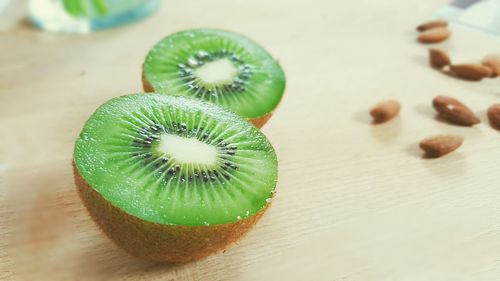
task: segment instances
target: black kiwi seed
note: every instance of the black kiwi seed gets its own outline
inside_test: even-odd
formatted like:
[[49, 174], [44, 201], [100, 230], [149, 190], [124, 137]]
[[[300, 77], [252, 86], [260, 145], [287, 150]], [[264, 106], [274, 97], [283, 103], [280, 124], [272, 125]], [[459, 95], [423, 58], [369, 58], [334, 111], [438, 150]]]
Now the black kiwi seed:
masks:
[[133, 156], [136, 157], [140, 158], [145, 160], [151, 157], [152, 155], [149, 153], [144, 153], [136, 152], [138, 153], [134, 153]]
[[251, 73], [243, 72], [241, 74], [242, 77], [246, 78], [250, 78]]
[[142, 137], [146, 137], [151, 133], [143, 131], [142, 130], [138, 130], [138, 134]]
[[227, 92], [231, 92], [232, 90], [231, 85], [224, 85], [223, 88], [224, 91]]
[[206, 172], [204, 171], [202, 171], [201, 174], [201, 178], [202, 178], [204, 182], [208, 181], [209, 178]]
[[156, 131], [160, 131], [163, 127], [160, 125], [155, 123], [152, 127], [152, 130]]
[[214, 170], [212, 170], [210, 174], [210, 178], [212, 181], [216, 181], [219, 175], [219, 172], [218, 172]]
[[153, 164], [152, 164], [155, 169], [159, 169], [163, 166], [162, 165], [161, 161], [154, 161]]
[[193, 74], [189, 71], [185, 69], [181, 69], [179, 73], [181, 77], [186, 77], [184, 78], [191, 77], [191, 74]]
[[134, 142], [134, 144], [138, 146], [149, 147], [149, 146], [151, 143], [152, 142], [148, 143], [143, 141], [143, 139], [135, 139]]
[[201, 60], [203, 60], [209, 58], [210, 54], [208, 52], [202, 51], [198, 51], [196, 55], [197, 58]]
[[190, 67], [197, 67], [199, 65], [199, 61], [194, 58], [190, 57], [192, 58], [188, 58], [187, 63]]
[[[223, 153], [222, 153], [220, 154], [219, 155], [219, 156], [222, 160], [227, 161], [231, 161], [231, 156], [227, 154]], [[231, 166], [229, 165], [225, 165], [227, 166], [221, 167], [224, 168], [224, 167], [228, 168]]]

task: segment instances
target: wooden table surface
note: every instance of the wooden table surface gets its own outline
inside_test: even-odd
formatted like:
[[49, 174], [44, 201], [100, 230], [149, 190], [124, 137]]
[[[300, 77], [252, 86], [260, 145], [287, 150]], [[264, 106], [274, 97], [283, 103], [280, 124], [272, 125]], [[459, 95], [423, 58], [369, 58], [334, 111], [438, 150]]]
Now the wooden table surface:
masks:
[[[427, 47], [416, 43], [414, 27], [431, 16], [445, 1], [350, 1], [228, 0], [194, 1], [170, 0], [152, 17], [137, 24], [84, 36], [43, 33], [30, 27], [25, 20], [16, 21], [23, 13], [24, 2], [15, 0], [0, 22], [0, 219], [0, 280], [328, 280], [332, 281], [401, 280], [500, 280], [500, 134], [488, 125], [484, 111], [490, 104], [500, 102], [500, 79], [470, 82], [455, 79], [430, 69], [427, 64]], [[140, 74], [144, 55], [153, 44], [169, 33], [193, 27], [215, 27], [237, 31], [254, 38], [278, 58], [287, 75], [287, 87], [283, 102], [263, 131], [275, 146], [280, 161], [278, 191], [272, 208], [247, 237], [225, 251], [198, 262], [182, 265], [153, 264], [129, 257], [105, 237], [89, 218], [75, 191], [70, 163], [74, 141], [88, 116], [104, 101], [119, 95], [141, 91]], [[449, 51], [454, 61], [477, 61], [487, 54], [500, 50], [500, 39], [452, 25], [452, 38], [439, 46]], [[477, 112], [484, 122], [472, 128], [452, 126], [436, 120], [430, 102], [439, 93], [461, 99]], [[422, 160], [416, 143], [424, 137], [450, 132], [464, 136], [464, 145], [455, 153], [437, 160]], [[367, 112], [374, 102], [393, 97], [402, 103], [401, 117], [385, 125], [372, 126]]]

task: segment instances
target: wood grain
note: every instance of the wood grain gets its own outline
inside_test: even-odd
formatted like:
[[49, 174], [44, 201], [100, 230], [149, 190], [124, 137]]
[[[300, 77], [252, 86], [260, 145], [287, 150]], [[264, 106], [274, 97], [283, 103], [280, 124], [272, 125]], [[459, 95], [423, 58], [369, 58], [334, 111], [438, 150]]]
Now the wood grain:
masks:
[[[170, 0], [152, 17], [137, 24], [84, 36], [76, 36], [44, 33], [29, 27], [25, 22], [11, 21], [23, 16], [23, 1], [13, 1], [0, 23], [0, 113], [0, 280], [9, 280], [327, 280], [346, 281], [369, 280], [498, 280], [500, 276], [500, 134], [489, 127], [485, 114], [487, 107], [500, 99], [500, 80], [488, 79], [478, 82], [458, 80], [433, 70], [428, 65], [426, 47], [415, 42], [417, 25], [427, 20], [444, 1], [296, 1], [232, 0], [190, 1]], [[191, 27], [215, 27], [238, 31], [257, 40], [279, 59], [287, 75], [287, 88], [283, 102], [263, 130], [275, 146], [280, 162], [278, 193], [272, 207], [246, 238], [222, 253], [201, 261], [179, 266], [149, 263], [132, 258], [116, 247], [93, 224], [78, 198], [72, 178], [71, 165], [73, 143], [85, 121], [97, 106], [114, 96], [141, 91], [141, 63], [148, 49], [164, 35]], [[456, 62], [479, 61], [485, 54], [499, 52], [500, 40], [452, 25], [453, 36], [438, 47], [448, 51]], [[479, 114], [483, 122], [472, 128], [456, 127], [436, 120], [430, 101], [436, 95], [450, 95], [463, 101]], [[417, 141], [434, 134], [456, 134], [465, 137], [464, 145], [452, 154], [436, 160], [421, 160]], [[385, 124], [372, 126], [368, 112], [372, 104], [385, 99], [398, 99], [402, 106], [400, 117]]]

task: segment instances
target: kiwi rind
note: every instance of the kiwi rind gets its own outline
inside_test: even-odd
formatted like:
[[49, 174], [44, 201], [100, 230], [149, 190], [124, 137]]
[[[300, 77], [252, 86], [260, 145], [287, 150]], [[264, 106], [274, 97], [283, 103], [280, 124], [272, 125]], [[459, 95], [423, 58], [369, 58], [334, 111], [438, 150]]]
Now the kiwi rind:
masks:
[[269, 121], [273, 114], [273, 112], [271, 112], [261, 117], [257, 118], [249, 119], [249, 123], [250, 122], [257, 128], [261, 128]]
[[[155, 49], [157, 45], [161, 45], [166, 39], [183, 36], [181, 34], [185, 33], [198, 34], [197, 36], [221, 36], [221, 38], [230, 38], [233, 40], [241, 40], [242, 46], [246, 46], [241, 48], [248, 48], [250, 52], [254, 52], [262, 59], [267, 59], [266, 67], [266, 71], [260, 73], [267, 73], [268, 79], [259, 81], [255, 80], [253, 85], [258, 85], [258, 87], [264, 87], [259, 91], [265, 91], [262, 93], [269, 93], [272, 101], [269, 107], [263, 104], [252, 106], [252, 111], [258, 110], [255, 112], [251, 112], [247, 109], [242, 112], [231, 105], [228, 108], [246, 118], [258, 128], [260, 128], [271, 118], [272, 114], [279, 104], [282, 98], [286, 82], [284, 72], [280, 66], [265, 49], [250, 39], [240, 34], [224, 30], [214, 29], [194, 29], [177, 32], [168, 36], [161, 41], [151, 50], [142, 66], [142, 78], [143, 88], [145, 92], [152, 92], [179, 95], [178, 86], [174, 83], [170, 83], [165, 84], [154, 79], [156, 75], [152, 73], [150, 61], [152, 54], [159, 53]], [[273, 80], [271, 89], [264, 85]], [[270, 68], [268, 66], [273, 64], [268, 61], [275, 61], [274, 66]], [[161, 80], [166, 83], [169, 80]], [[219, 104], [225, 108], [226, 105]], [[178, 45], [182, 45], [181, 41]], [[260, 110], [261, 106], [264, 110]], [[181, 95], [185, 95], [183, 92]]]
[[162, 224], [147, 221], [127, 213], [110, 203], [82, 178], [73, 162], [74, 179], [80, 197], [93, 220], [112, 241], [131, 255], [141, 259], [153, 261], [183, 263], [201, 259], [225, 248], [245, 235], [258, 221], [270, 206], [270, 202], [257, 213], [249, 217], [232, 223], [204, 226], [186, 226]]
[[[271, 200], [266, 200], [266, 204], [260, 206], [256, 212], [237, 220], [223, 223], [213, 223], [206, 225], [189, 225], [152, 221], [127, 211], [108, 198], [108, 199], [88, 182], [77, 164], [76, 157], [73, 163], [74, 178], [81, 199], [95, 222], [111, 240], [129, 253], [142, 259], [155, 261], [178, 262], [186, 262], [199, 259], [225, 248], [248, 232], [268, 208]], [[184, 101], [183, 105], [191, 103], [204, 103], [207, 107], [205, 113], [222, 110], [219, 114], [235, 122], [241, 122], [244, 127], [252, 128], [252, 131], [259, 132], [235, 114], [229, 112], [211, 104], [190, 99], [150, 94], [135, 94], [113, 99], [113, 106], [119, 99], [127, 101], [127, 105], [150, 101], [174, 100], [178, 103]], [[128, 113], [132, 108], [127, 106], [118, 110]], [[85, 150], [88, 157], [92, 157], [92, 151], [87, 146]], [[106, 109], [106, 114], [112, 114], [107, 107], [102, 107]], [[92, 125], [92, 122], [87, 121], [87, 125]]]

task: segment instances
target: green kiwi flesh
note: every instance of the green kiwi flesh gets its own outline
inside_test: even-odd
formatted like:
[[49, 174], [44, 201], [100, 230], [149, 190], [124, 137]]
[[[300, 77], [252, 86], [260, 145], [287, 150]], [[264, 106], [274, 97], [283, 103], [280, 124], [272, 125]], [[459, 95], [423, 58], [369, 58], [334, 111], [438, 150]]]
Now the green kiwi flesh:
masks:
[[213, 29], [194, 29], [175, 33], [163, 39], [152, 48], [148, 54], [143, 65], [143, 83], [145, 91], [152, 91], [166, 94], [188, 96], [205, 100], [225, 107], [250, 120], [263, 117], [270, 114], [276, 108], [282, 97], [285, 87], [285, 76], [281, 67], [264, 48], [245, 36], [231, 32]]
[[262, 133], [240, 116], [213, 104], [194, 99], [157, 94], [135, 94], [115, 98], [100, 106], [86, 123], [75, 144], [74, 157], [74, 167], [75, 179], [80, 195], [91, 215], [108, 236], [131, 254], [146, 259], [162, 261], [187, 261], [200, 258], [224, 247], [246, 233], [269, 205], [276, 186], [277, 176], [277, 161], [274, 149]]

